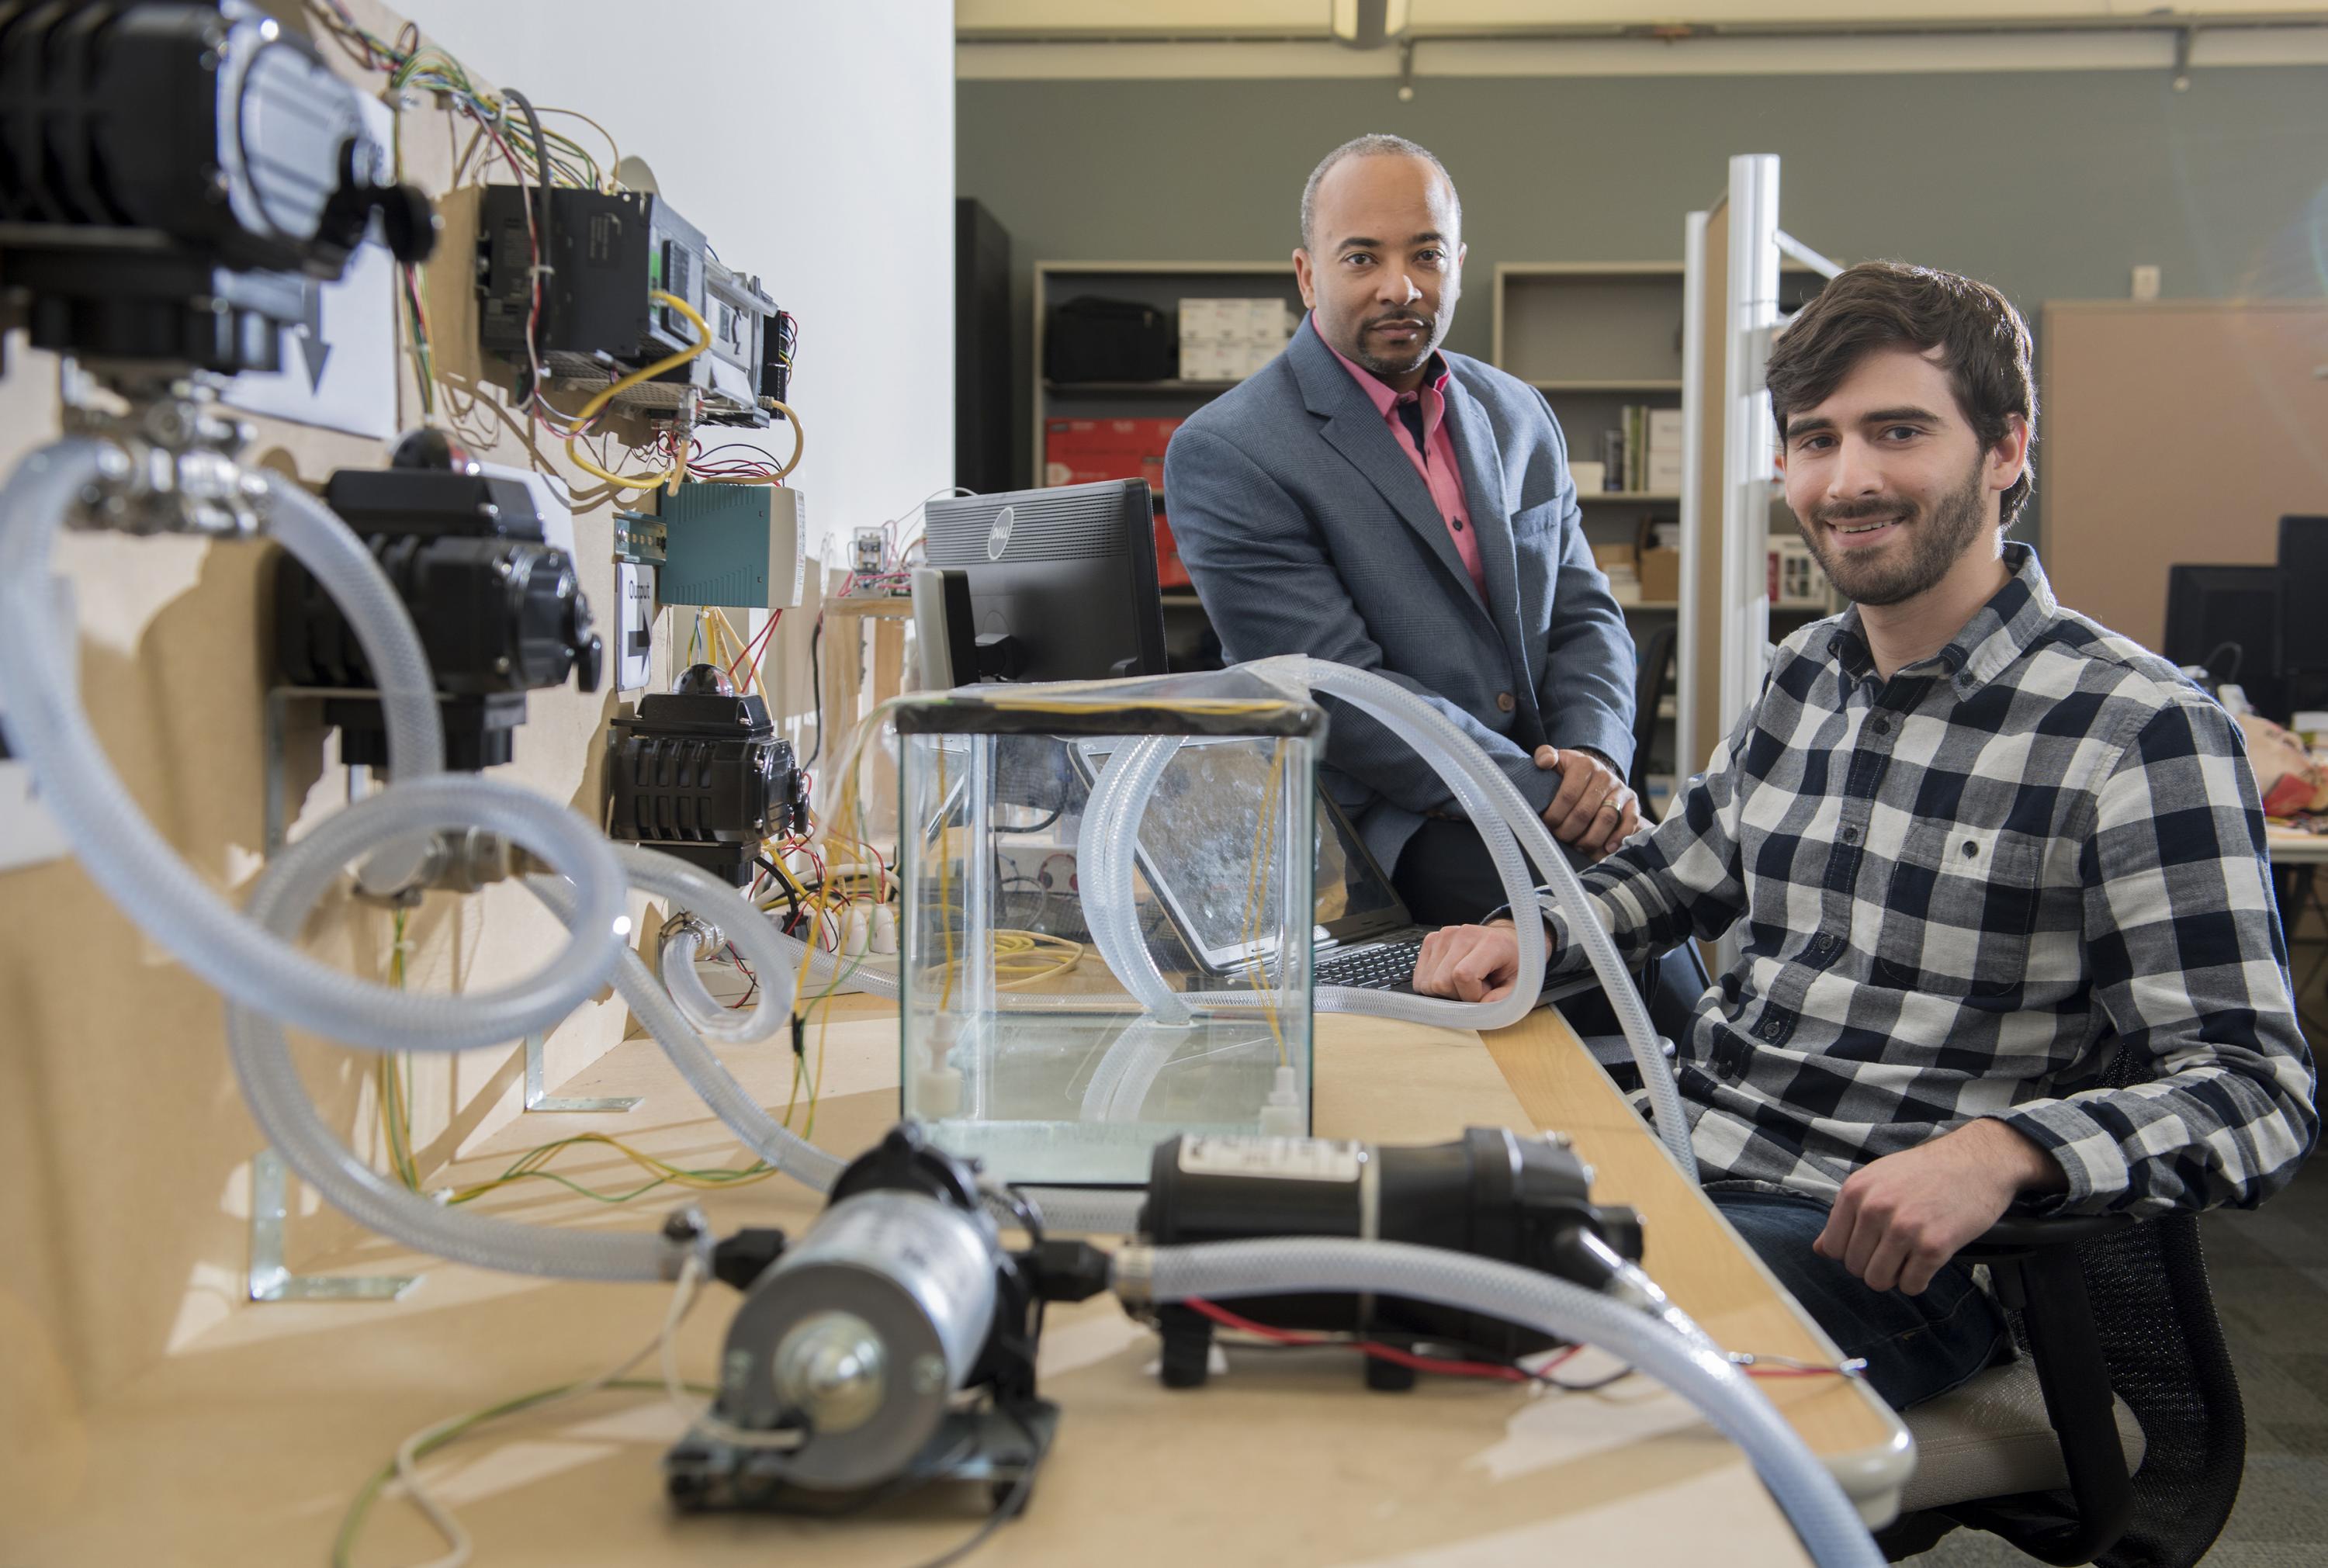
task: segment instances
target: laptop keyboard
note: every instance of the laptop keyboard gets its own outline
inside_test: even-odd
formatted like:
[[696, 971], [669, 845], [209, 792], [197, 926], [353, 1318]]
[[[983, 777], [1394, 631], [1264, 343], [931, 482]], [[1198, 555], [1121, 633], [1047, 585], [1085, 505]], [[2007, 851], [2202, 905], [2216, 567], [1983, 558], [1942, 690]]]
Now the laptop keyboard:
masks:
[[1347, 953], [1318, 956], [1313, 965], [1313, 984], [1320, 986], [1340, 986], [1392, 991], [1409, 989], [1419, 957], [1421, 944], [1419, 940], [1371, 944]]

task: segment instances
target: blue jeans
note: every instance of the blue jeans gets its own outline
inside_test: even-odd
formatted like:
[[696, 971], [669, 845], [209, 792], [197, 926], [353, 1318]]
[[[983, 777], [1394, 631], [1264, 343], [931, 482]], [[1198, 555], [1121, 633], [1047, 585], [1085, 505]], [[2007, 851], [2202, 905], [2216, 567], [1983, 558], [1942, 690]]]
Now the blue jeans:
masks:
[[1826, 1225], [1831, 1206], [1809, 1196], [1716, 1189], [1707, 1195], [1788, 1291], [1848, 1357], [1866, 1359], [1868, 1381], [1896, 1411], [1944, 1394], [2006, 1356], [2009, 1331], [2000, 1309], [1975, 1282], [1971, 1268], [1953, 1262], [1943, 1266], [1920, 1295], [1872, 1290], [1838, 1262], [1815, 1253], [1811, 1244]]

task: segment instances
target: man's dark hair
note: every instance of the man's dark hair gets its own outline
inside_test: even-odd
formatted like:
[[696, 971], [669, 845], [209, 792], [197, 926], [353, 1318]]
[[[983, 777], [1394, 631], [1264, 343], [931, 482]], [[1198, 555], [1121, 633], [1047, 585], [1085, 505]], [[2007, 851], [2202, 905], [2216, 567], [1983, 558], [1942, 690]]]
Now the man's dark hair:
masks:
[[[2031, 337], [2023, 316], [1998, 289], [1957, 274], [1892, 261], [1873, 261], [1852, 267], [1829, 282], [1779, 334], [1768, 359], [1766, 382], [1782, 444], [1791, 417], [1829, 398], [1866, 354], [1878, 349], [1906, 348], [1920, 353], [1938, 350], [1961, 411], [1985, 451], [2005, 439], [2009, 416], [2019, 413], [2028, 426], [2033, 450], [2038, 401]], [[2033, 451], [2020, 477], [2001, 497], [2000, 527], [2012, 525], [2033, 488]]]

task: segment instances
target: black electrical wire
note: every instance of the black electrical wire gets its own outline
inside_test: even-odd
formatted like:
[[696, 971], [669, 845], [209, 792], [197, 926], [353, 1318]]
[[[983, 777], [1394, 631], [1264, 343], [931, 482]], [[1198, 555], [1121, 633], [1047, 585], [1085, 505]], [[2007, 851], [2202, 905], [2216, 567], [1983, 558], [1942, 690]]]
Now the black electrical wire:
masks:
[[784, 876], [775, 863], [766, 856], [756, 857], [756, 864], [773, 878], [788, 903], [789, 914], [784, 929], [788, 931], [801, 919], [801, 908], [797, 894], [793, 889], [792, 879]]
[[1003, 1525], [1021, 1513], [1038, 1470], [1047, 1456], [1048, 1445], [1032, 1425], [1016, 1411], [1007, 1406], [997, 1406], [1025, 1435], [1030, 1449], [1029, 1460], [1003, 1499], [968, 1539], [939, 1556], [920, 1564], [916, 1568], [945, 1568], [975, 1552]]
[[816, 736], [815, 744], [809, 756], [799, 765], [804, 768], [812, 765], [821, 754], [824, 737], [825, 721], [821, 706], [819, 652], [822, 618], [821, 614], [812, 626], [810, 652], [812, 666], [812, 712], [815, 717]]

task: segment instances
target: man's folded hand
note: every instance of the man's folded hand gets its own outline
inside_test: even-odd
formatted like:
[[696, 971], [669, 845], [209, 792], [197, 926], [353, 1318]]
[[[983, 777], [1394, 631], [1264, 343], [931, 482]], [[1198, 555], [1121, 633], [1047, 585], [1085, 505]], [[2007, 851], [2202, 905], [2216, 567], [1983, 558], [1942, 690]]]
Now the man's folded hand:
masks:
[[1556, 839], [1595, 859], [1601, 858], [1624, 841], [1639, 826], [1638, 801], [1612, 764], [1594, 752], [1578, 748], [1561, 749], [1547, 746], [1537, 748], [1534, 759], [1540, 769], [1557, 772], [1563, 782], [1554, 798], [1543, 813], [1543, 819]]

